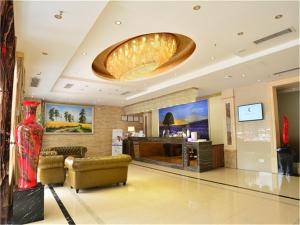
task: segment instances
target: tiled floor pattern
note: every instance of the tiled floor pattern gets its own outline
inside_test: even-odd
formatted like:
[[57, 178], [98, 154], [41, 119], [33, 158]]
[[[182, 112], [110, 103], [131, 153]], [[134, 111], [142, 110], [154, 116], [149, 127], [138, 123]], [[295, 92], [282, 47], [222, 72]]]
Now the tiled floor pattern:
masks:
[[[295, 224], [299, 223], [299, 201], [290, 199], [243, 189], [230, 186], [213, 183], [148, 168], [142, 167], [139, 165], [130, 165], [129, 169], [128, 182], [127, 186], [119, 186], [81, 190], [79, 194], [76, 194], [75, 190], [68, 187], [55, 187], [56, 192], [72, 217], [76, 224], [192, 224], [199, 224], [203, 223], [210, 224], [255, 224], [259, 223], [278, 224]], [[65, 220], [48, 188], [45, 189], [45, 220], [41, 222], [36, 222], [39, 224], [68, 224]], [[253, 172], [244, 174], [243, 179], [250, 180], [258, 173]], [[256, 184], [257, 186], [261, 180], [261, 189], [265, 190], [266, 181], [262, 179], [257, 179]], [[220, 175], [216, 172], [205, 177], [214, 176], [221, 178], [226, 172], [220, 170]], [[228, 180], [230, 177], [223, 177], [223, 180]], [[231, 178], [233, 182], [235, 178]]]

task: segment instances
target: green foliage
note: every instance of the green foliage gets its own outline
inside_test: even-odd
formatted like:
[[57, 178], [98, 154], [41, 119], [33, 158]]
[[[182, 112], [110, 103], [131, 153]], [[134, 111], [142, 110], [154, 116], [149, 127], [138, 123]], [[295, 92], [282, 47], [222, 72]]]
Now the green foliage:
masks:
[[174, 124], [174, 117], [172, 113], [170, 112], [168, 112], [165, 116], [164, 121], [163, 119], [163, 124], [169, 127], [170, 125]]
[[79, 123], [86, 123], [86, 114], [85, 109], [81, 109], [80, 113], [79, 114]]
[[54, 117], [55, 113], [54, 114], [55, 108], [51, 108], [49, 111], [49, 119], [52, 121], [54, 121]]
[[64, 117], [65, 121], [68, 121], [68, 114], [69, 114], [66, 110], [64, 113]]

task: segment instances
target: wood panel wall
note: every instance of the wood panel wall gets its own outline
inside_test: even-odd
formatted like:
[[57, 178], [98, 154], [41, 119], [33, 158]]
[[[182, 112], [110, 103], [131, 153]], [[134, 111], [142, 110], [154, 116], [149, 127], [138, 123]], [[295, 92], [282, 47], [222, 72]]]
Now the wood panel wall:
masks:
[[10, 141], [11, 121], [11, 117], [12, 95], [14, 74], [15, 60], [15, 41], [14, 22], [13, 1], [0, 1], [0, 41], [1, 46], [0, 61], [0, 162], [1, 166], [0, 175], [0, 193], [1, 191], [0, 200], [0, 224], [6, 224], [8, 219], [8, 214], [10, 206], [10, 194], [11, 192], [9, 186], [9, 157]]

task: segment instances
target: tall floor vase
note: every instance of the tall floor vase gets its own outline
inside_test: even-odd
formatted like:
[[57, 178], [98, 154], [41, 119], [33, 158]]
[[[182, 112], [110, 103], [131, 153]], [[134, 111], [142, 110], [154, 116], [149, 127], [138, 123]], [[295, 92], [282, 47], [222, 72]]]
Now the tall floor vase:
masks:
[[36, 109], [40, 102], [30, 101], [24, 101], [23, 104], [25, 108], [25, 118], [17, 126], [15, 131], [16, 133], [16, 142], [18, 146], [17, 159], [19, 169], [18, 184], [18, 189], [23, 189], [32, 188], [37, 186], [37, 169], [39, 156], [41, 148], [43, 132], [43, 127], [36, 122]]

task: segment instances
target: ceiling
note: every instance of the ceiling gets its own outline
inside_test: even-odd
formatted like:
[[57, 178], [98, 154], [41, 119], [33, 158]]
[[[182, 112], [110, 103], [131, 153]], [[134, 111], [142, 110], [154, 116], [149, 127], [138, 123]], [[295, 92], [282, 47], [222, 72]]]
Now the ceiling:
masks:
[[[259, 2], [251, 1], [247, 2], [237, 1], [228, 2], [188, 1], [159, 1], [150, 2], [128, 1], [97, 1], [87, 2], [49, 1], [45, 2], [29, 1], [15, 1], [15, 17], [17, 41], [17, 51], [23, 52], [26, 71], [26, 95], [44, 99], [49, 101], [122, 106], [192, 87], [198, 87], [200, 96], [216, 93], [226, 89], [284, 78], [299, 75], [299, 70], [283, 73], [279, 77], [272, 74], [282, 71], [299, 67], [299, 2], [295, 1], [267, 1]], [[109, 81], [96, 76], [91, 67], [93, 61], [97, 55], [111, 45], [131, 37], [151, 32], [167, 32], [183, 34], [193, 39], [196, 44], [196, 50], [185, 62], [155, 77], [132, 81]], [[252, 42], [256, 40], [291, 27], [293, 32], [275, 38], [257, 45]], [[39, 87], [30, 87], [31, 77], [40, 77]], [[53, 18], [60, 10], [64, 11], [62, 21]], [[194, 5], [201, 5], [200, 10], [193, 10]], [[280, 19], [273, 18], [279, 14], [284, 16]], [[71, 84], [71, 88], [65, 88], [66, 84]], [[118, 20], [122, 24], [115, 24]], [[243, 35], [236, 34], [243, 31]], [[48, 55], [41, 54], [46, 51]]]

